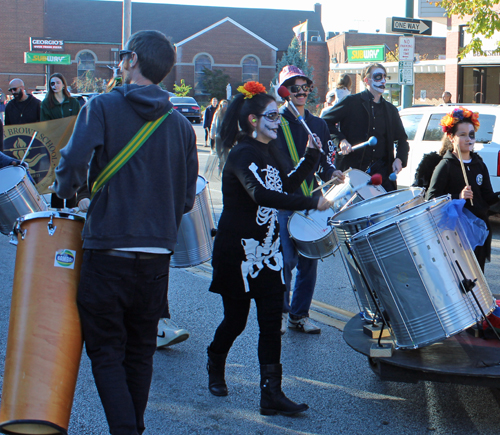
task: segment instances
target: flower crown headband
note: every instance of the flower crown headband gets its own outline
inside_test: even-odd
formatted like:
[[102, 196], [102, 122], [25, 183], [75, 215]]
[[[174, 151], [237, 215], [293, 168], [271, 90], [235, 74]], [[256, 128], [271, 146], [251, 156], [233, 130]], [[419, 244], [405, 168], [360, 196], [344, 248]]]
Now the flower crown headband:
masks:
[[441, 120], [440, 124], [444, 133], [450, 133], [456, 124], [465, 120], [470, 120], [474, 127], [476, 133], [480, 125], [478, 118], [480, 113], [476, 112], [473, 112], [461, 106], [456, 108], [450, 113], [445, 115]]
[[248, 81], [250, 82], [246, 82], [244, 85], [237, 87], [237, 91], [243, 94], [244, 94], [244, 99], [250, 99], [254, 97], [255, 95], [266, 92], [266, 89], [261, 83], [253, 81]]

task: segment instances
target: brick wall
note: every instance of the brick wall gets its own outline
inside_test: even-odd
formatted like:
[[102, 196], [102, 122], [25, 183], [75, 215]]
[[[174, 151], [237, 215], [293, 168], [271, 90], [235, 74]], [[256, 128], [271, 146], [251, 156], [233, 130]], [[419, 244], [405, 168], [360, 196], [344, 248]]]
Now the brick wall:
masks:
[[44, 65], [34, 65], [24, 64], [24, 52], [29, 51], [29, 37], [43, 37], [44, 0], [0, 0], [0, 9], [2, 42], [0, 45], [0, 88], [7, 92], [9, 82], [14, 78], [20, 78], [24, 81], [26, 89], [29, 91], [34, 89], [39, 85], [44, 85], [45, 80], [44, 75], [45, 69]]
[[[442, 103], [441, 97], [444, 90], [445, 76], [441, 73], [424, 73], [419, 74], [415, 74], [414, 99], [414, 105], [425, 104], [437, 105]], [[422, 89], [426, 91], [426, 98], [424, 99], [420, 98]]]
[[313, 76], [314, 84], [318, 91], [318, 96], [322, 104], [325, 100], [325, 96], [327, 92], [328, 72], [328, 52], [326, 42], [308, 42], [307, 47], [307, 60], [310, 66], [314, 67]]
[[172, 74], [168, 79], [169, 83], [178, 82], [182, 79], [190, 86], [194, 86], [194, 61], [197, 55], [204, 53], [212, 57], [213, 61], [212, 69], [219, 69], [229, 76], [234, 95], [237, 85], [242, 82], [242, 74], [241, 61], [248, 55], [252, 55], [260, 59], [259, 81], [268, 87], [275, 73], [276, 53], [271, 47], [230, 22], [225, 22], [220, 25], [193, 39], [177, 47], [177, 63]]

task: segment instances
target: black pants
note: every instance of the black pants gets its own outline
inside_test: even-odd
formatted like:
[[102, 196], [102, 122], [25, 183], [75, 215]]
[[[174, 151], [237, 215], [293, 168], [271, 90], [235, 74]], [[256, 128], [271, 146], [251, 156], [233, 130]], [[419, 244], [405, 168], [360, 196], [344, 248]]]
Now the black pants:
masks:
[[[284, 294], [280, 293], [269, 297], [261, 298], [255, 298], [259, 328], [258, 355], [260, 364], [277, 364], [280, 362], [281, 350], [281, 325], [283, 301]], [[211, 351], [217, 354], [224, 354], [228, 352], [236, 338], [244, 331], [248, 317], [251, 301], [247, 299], [235, 299], [223, 296], [224, 318], [215, 333], [213, 341], [210, 346]]]
[[51, 198], [51, 207], [54, 208], [73, 208], [77, 206], [77, 198], [76, 194], [74, 195], [70, 198], [65, 200], [60, 198], [54, 193], [52, 193]]
[[92, 372], [112, 435], [135, 435], [142, 434], [144, 430], [144, 414], [147, 404], [152, 374], [153, 358], [156, 348], [157, 324], [164, 308], [167, 296], [170, 255], [159, 255], [152, 259], [134, 259], [111, 256], [87, 250], [84, 255], [77, 300], [87, 354], [92, 362]]

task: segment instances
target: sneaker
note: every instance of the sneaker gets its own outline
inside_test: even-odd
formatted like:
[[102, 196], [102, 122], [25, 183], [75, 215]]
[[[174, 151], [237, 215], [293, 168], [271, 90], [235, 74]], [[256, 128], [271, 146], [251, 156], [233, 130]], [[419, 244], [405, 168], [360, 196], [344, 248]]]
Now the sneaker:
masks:
[[173, 345], [179, 343], [188, 339], [190, 334], [187, 330], [177, 327], [170, 319], [166, 318], [161, 318], [158, 325], [157, 342], [157, 348], [160, 348]]
[[310, 321], [309, 317], [304, 317], [296, 320], [289, 316], [288, 321], [288, 328], [293, 329], [297, 331], [302, 332], [309, 334], [321, 334], [321, 329], [312, 322]]
[[286, 333], [288, 320], [288, 313], [282, 313], [281, 331], [281, 335], [283, 335]]

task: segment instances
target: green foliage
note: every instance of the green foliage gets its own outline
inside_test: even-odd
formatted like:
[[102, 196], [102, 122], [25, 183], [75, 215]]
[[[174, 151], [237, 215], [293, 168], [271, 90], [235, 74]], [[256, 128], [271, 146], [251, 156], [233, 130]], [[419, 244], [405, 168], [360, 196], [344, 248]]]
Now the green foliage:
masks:
[[[462, 50], [460, 54], [465, 54], [471, 52], [483, 55], [487, 54], [482, 50], [482, 41], [479, 36], [483, 36], [485, 40], [491, 38], [495, 32], [500, 31], [500, 19], [498, 9], [492, 7], [498, 4], [500, 0], [443, 0], [439, 3], [429, 2], [442, 7], [446, 10], [448, 16], [457, 16], [462, 19], [466, 16], [470, 16], [467, 23], [467, 31], [472, 37], [472, 41]], [[500, 53], [500, 46], [494, 52], [495, 53]]]
[[[314, 81], [313, 67], [309, 65], [307, 61], [302, 54], [301, 48], [298, 39], [294, 37], [289, 46], [287, 52], [284, 53], [277, 65], [277, 71], [273, 79], [273, 83], [278, 83], [279, 77], [279, 72], [287, 65], [294, 65], [301, 69], [307, 77]], [[318, 92], [317, 89], [313, 89], [309, 96], [306, 108], [310, 111], [314, 113], [319, 102]]]
[[230, 80], [230, 76], [224, 73], [224, 71], [219, 69], [211, 70], [204, 68], [204, 76], [202, 82], [206, 94], [211, 98], [215, 97], [219, 100], [226, 98], [226, 87]]
[[106, 88], [106, 83], [105, 79], [95, 77], [93, 71], [87, 71], [84, 75], [75, 78], [71, 85], [72, 92], [80, 93], [95, 92], [103, 92]]
[[186, 85], [184, 79], [180, 79], [180, 86], [175, 83], [174, 82], [174, 87], [173, 85], [175, 95], [180, 97], [184, 97], [188, 95], [192, 88], [192, 86]]

